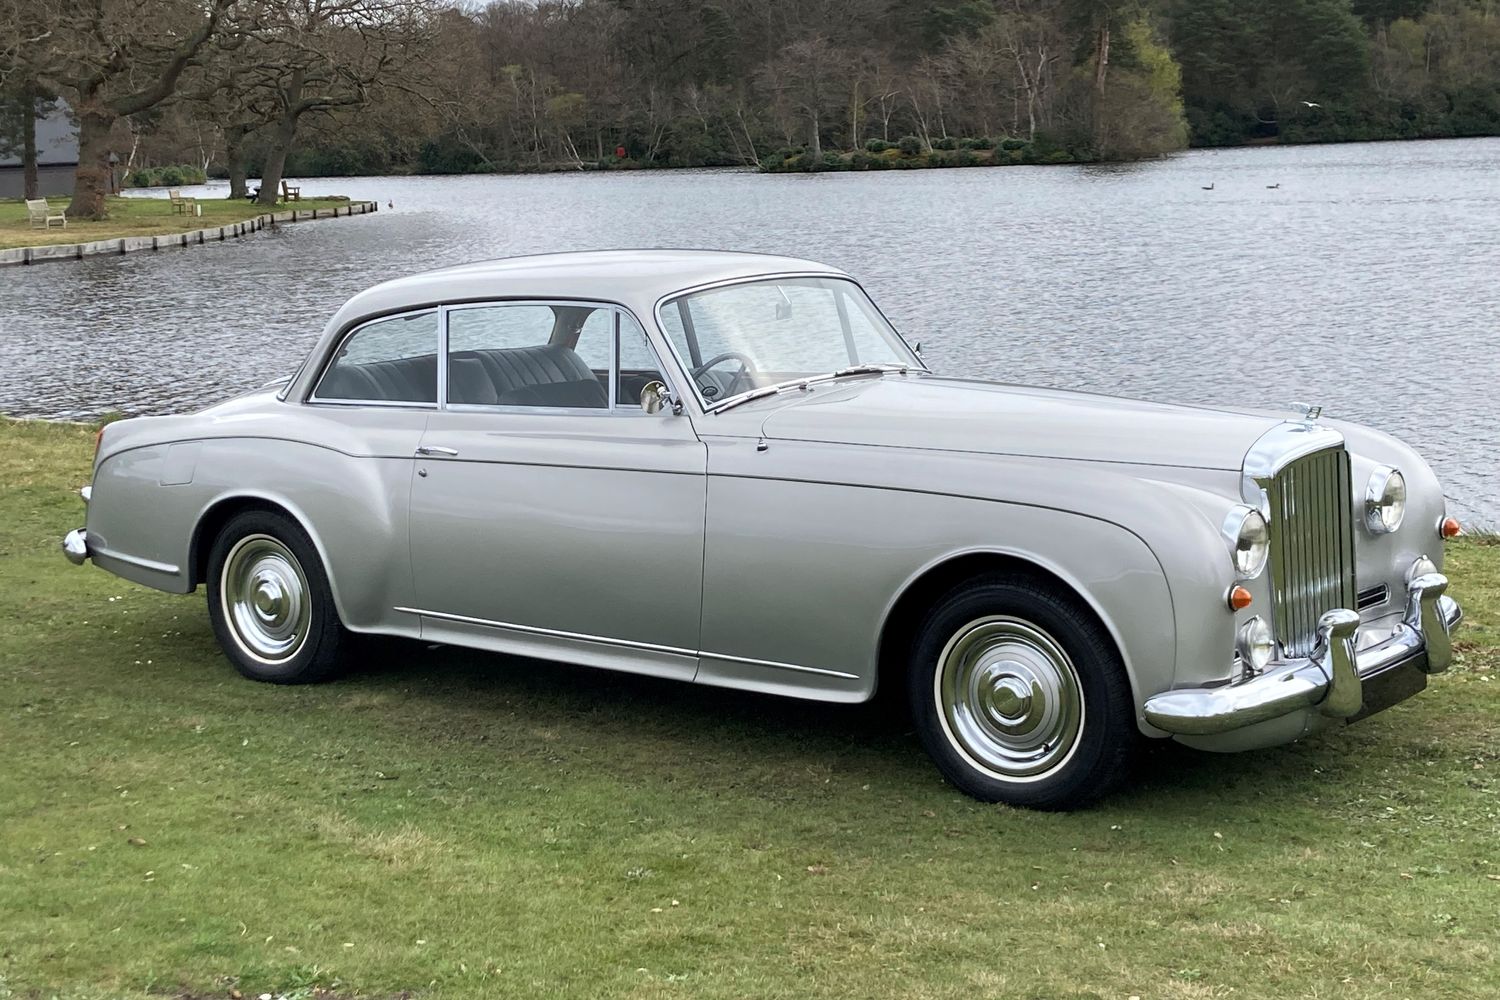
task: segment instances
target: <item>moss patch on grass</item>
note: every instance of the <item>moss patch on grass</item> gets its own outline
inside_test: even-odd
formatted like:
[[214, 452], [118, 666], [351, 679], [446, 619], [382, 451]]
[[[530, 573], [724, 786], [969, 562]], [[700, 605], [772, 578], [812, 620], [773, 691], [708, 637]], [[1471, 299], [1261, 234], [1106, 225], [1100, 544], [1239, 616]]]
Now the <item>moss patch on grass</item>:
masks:
[[1466, 998], [1493, 995], [1500, 952], [1500, 740], [1500, 546], [1459, 542], [1449, 568], [1469, 616], [1459, 635], [1460, 662], [1419, 697], [1360, 724], [1288, 748], [1223, 758], [1163, 747], [1131, 788], [1089, 812], [1054, 816], [979, 805], [944, 786], [910, 734], [870, 709], [813, 705], [414, 645], [397, 645], [336, 684], [288, 689], [242, 681], [216, 650], [200, 598], [162, 595], [62, 560], [57, 539], [84, 519], [74, 490], [87, 479], [93, 429], [75, 425], [0, 423], [0, 996], [93, 997], [311, 995], [316, 985], [344, 996], [493, 997], [1215, 997]]
[[[0, 249], [35, 246], [77, 243], [119, 238], [170, 234], [228, 225], [274, 211], [320, 209], [346, 206], [349, 200], [343, 196], [286, 203], [270, 208], [239, 199], [197, 199], [203, 210], [202, 217], [177, 213], [168, 199], [144, 197], [113, 197], [108, 199], [109, 219], [99, 222], [69, 220], [65, 228], [54, 226], [49, 229], [32, 228], [23, 200], [0, 200]], [[60, 212], [69, 199], [52, 198], [48, 203]]]

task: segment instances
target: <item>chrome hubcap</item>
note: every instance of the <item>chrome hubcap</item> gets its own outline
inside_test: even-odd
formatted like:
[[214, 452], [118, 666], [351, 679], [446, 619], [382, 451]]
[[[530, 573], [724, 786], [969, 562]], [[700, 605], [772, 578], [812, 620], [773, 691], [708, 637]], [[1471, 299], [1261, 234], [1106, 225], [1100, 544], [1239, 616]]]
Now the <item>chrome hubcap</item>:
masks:
[[934, 680], [934, 693], [949, 742], [977, 768], [1005, 780], [1035, 780], [1065, 764], [1076, 748], [1085, 713], [1078, 674], [1066, 652], [1049, 634], [1028, 622], [1014, 618], [996, 616], [973, 621], [959, 630], [944, 648]]
[[311, 612], [307, 581], [296, 558], [283, 543], [271, 536], [258, 534], [245, 537], [235, 544], [225, 561], [221, 578], [221, 598], [226, 619], [243, 651], [262, 662], [281, 662], [297, 654], [306, 638]]

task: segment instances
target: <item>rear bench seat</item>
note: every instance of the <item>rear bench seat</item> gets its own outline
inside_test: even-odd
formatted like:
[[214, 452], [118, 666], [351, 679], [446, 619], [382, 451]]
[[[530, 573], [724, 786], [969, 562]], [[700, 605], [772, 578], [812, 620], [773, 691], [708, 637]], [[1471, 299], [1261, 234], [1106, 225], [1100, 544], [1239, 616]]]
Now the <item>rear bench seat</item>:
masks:
[[[548, 345], [506, 349], [459, 351], [450, 356], [449, 402], [476, 405], [512, 405], [605, 408], [608, 402], [607, 391], [580, 356], [564, 345]], [[415, 357], [335, 367], [322, 381], [316, 395], [323, 399], [394, 400], [435, 403], [435, 354]]]

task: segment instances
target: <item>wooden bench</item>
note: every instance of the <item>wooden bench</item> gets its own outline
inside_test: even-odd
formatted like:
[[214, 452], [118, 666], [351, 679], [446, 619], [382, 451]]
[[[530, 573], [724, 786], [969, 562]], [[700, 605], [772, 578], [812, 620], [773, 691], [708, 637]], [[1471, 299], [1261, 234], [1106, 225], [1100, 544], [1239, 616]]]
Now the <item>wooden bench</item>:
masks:
[[25, 202], [31, 227], [49, 229], [54, 222], [58, 223], [62, 228], [66, 228], [66, 217], [63, 212], [54, 210], [49, 207], [46, 199], [25, 200]]
[[281, 185], [283, 196], [283, 201], [300, 201], [300, 186], [290, 186], [283, 178]]
[[191, 197], [182, 197], [180, 189], [168, 189], [168, 196], [175, 213], [178, 214], [197, 215], [196, 199]]

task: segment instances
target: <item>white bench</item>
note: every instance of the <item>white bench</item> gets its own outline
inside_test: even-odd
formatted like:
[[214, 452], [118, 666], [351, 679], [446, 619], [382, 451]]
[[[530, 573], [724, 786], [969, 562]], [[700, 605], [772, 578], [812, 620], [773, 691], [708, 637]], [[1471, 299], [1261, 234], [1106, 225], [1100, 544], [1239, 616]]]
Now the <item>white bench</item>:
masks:
[[25, 200], [25, 202], [31, 227], [48, 229], [55, 222], [66, 228], [66, 217], [63, 212], [52, 210], [45, 199]]

